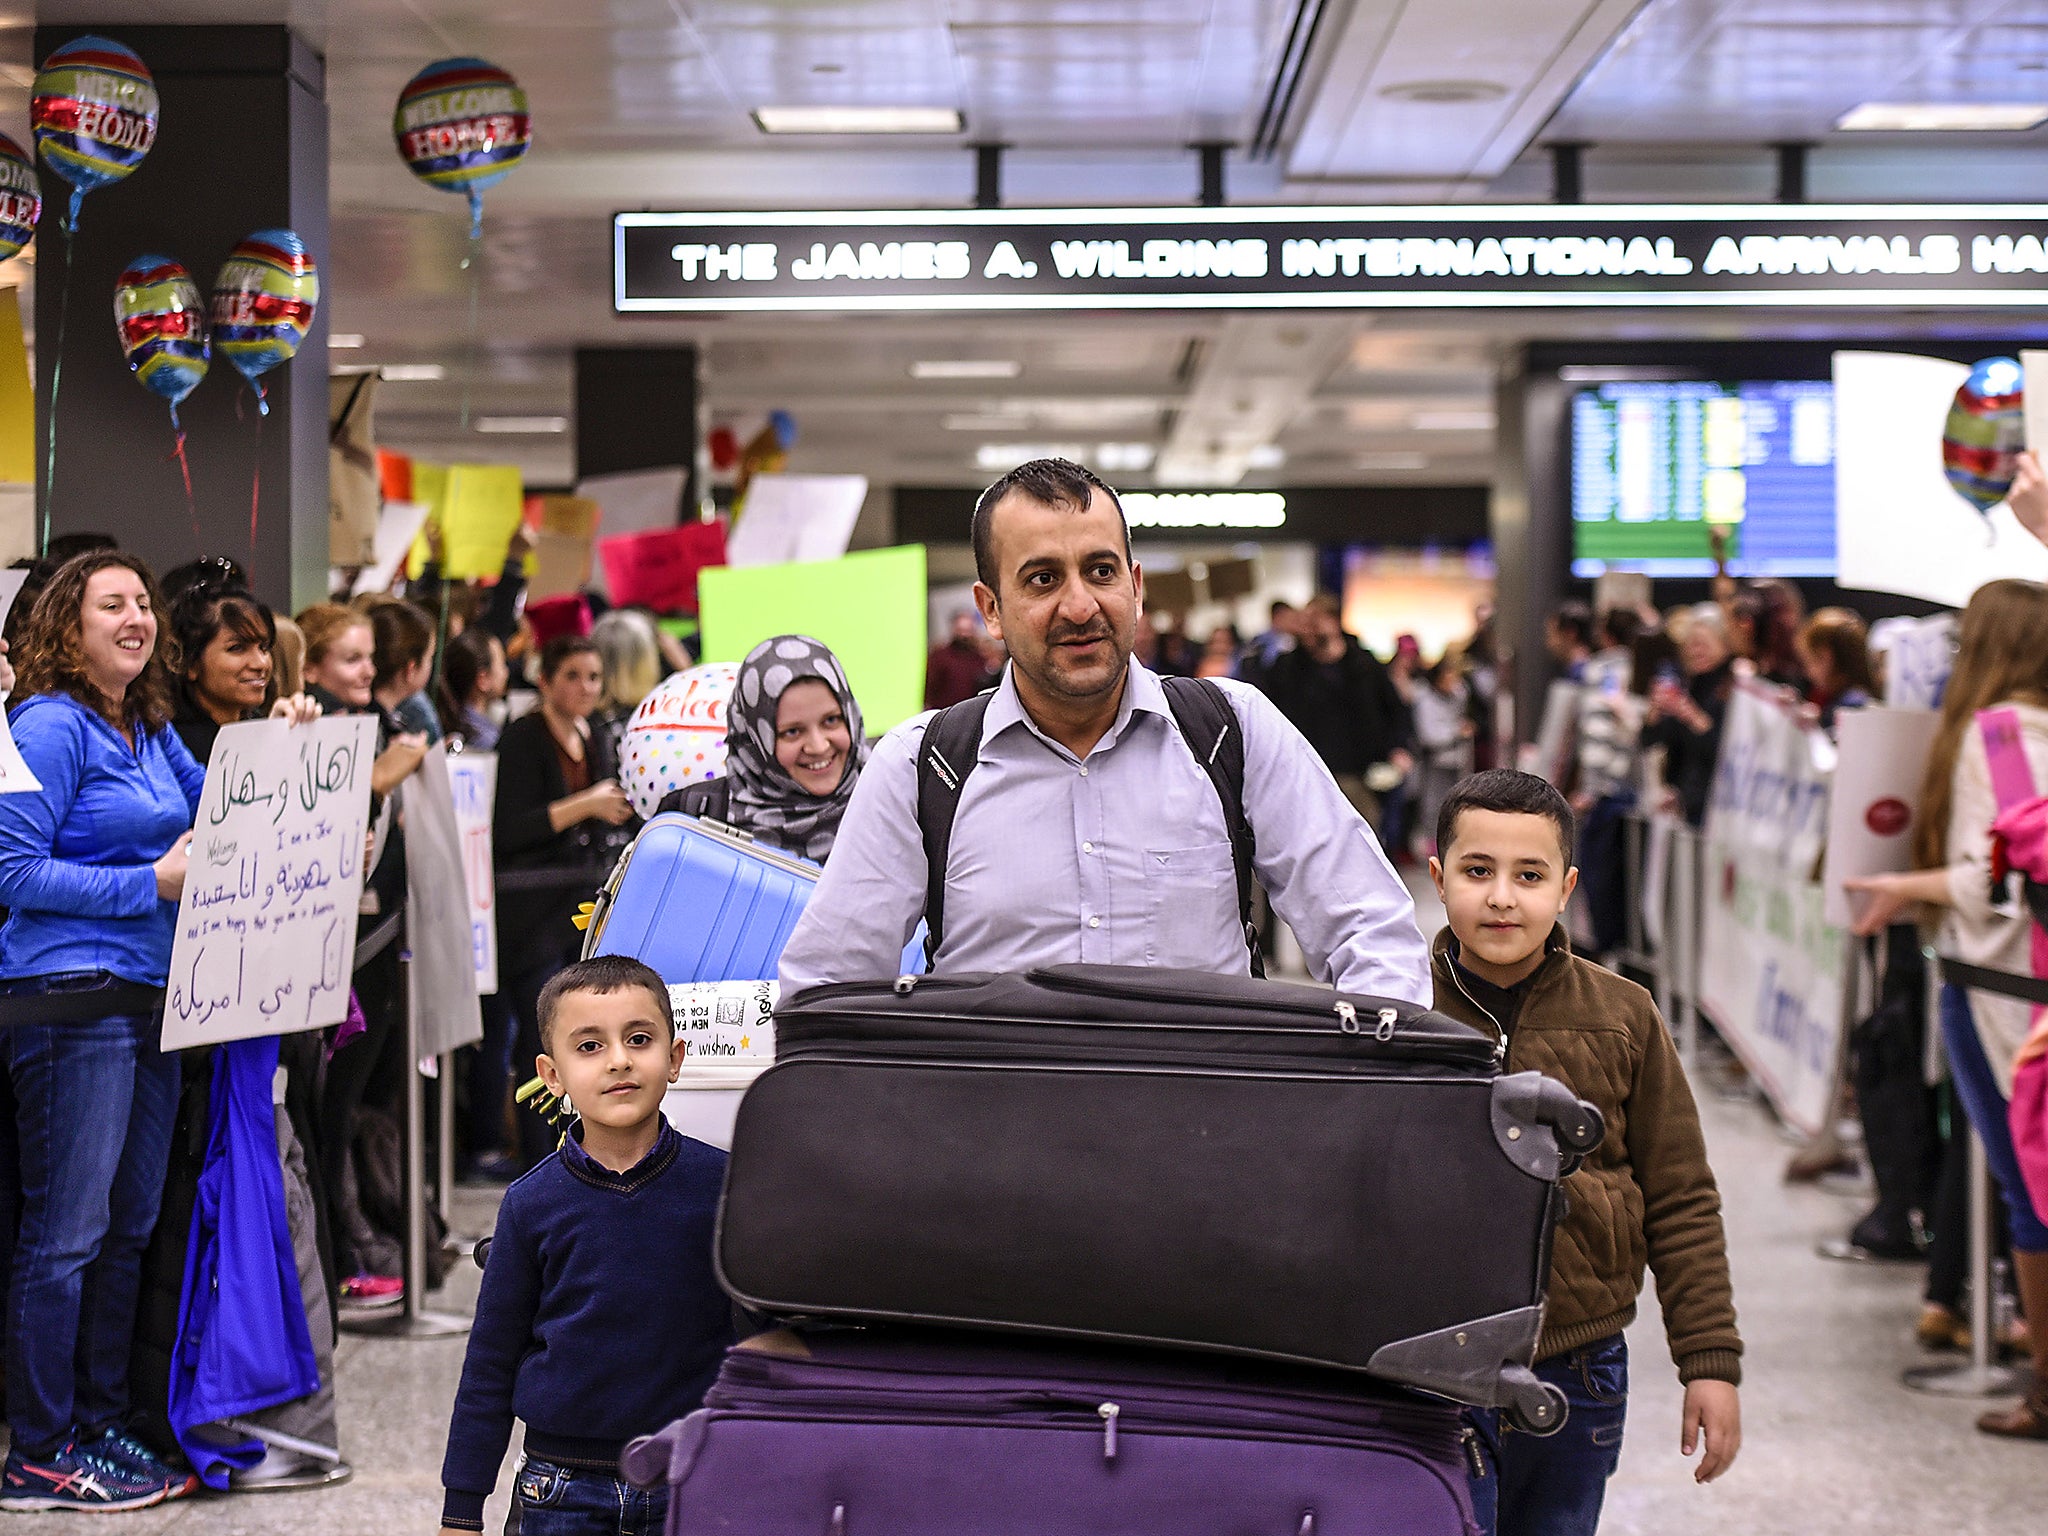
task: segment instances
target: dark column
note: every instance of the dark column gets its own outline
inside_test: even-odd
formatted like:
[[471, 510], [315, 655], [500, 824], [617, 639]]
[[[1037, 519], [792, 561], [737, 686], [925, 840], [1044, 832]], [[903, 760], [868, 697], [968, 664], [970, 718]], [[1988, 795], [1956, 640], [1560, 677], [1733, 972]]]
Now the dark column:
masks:
[[1796, 142], [1785, 142], [1771, 146], [1775, 153], [1777, 171], [1775, 200], [1781, 203], [1796, 204], [1807, 202], [1809, 144]]
[[1517, 735], [1525, 741], [1534, 737], [1553, 667], [1544, 647], [1545, 619], [1564, 597], [1569, 574], [1571, 533], [1567, 433], [1570, 390], [1554, 372], [1531, 372], [1525, 360], [1516, 358], [1496, 388], [1496, 476], [1489, 510], [1498, 571], [1497, 637], [1514, 652]]
[[997, 143], [985, 143], [973, 146], [976, 158], [976, 189], [974, 206], [978, 209], [998, 209], [1002, 206], [1001, 191], [1001, 170], [1004, 145]]
[[1560, 204], [1576, 204], [1583, 201], [1583, 152], [1586, 146], [1575, 142], [1559, 142], [1549, 145], [1553, 170], [1553, 201]]
[[[203, 554], [227, 554], [249, 565], [258, 596], [292, 610], [325, 595], [328, 569], [327, 294], [298, 357], [264, 375], [271, 410], [260, 426], [253, 393], [222, 357], [181, 407], [200, 531], [195, 542], [165, 402], [137, 383], [121, 356], [111, 307], [116, 276], [138, 255], [163, 254], [184, 263], [204, 296], [233, 246], [258, 229], [290, 227], [306, 242], [325, 282], [329, 279], [328, 120], [322, 57], [283, 26], [40, 26], [34, 34], [34, 60], [91, 31], [133, 47], [154, 75], [161, 102], [158, 137], [141, 165], [123, 181], [86, 195], [67, 276], [61, 222], [71, 188], [44, 169], [36, 287], [38, 477], [44, 476], [51, 382], [57, 366], [60, 307], [69, 288], [58, 402], [53, 532], [106, 531], [162, 571]], [[251, 502], [260, 460], [260, 495], [251, 557]]]
[[1198, 152], [1200, 171], [1199, 206], [1222, 207], [1226, 201], [1225, 174], [1226, 153], [1232, 145], [1226, 142], [1204, 142], [1190, 146]]
[[696, 462], [699, 442], [698, 395], [698, 354], [694, 345], [639, 348], [580, 348], [575, 351], [576, 465], [578, 478], [627, 471], [681, 466], [691, 471], [683, 505], [694, 508], [702, 491]]

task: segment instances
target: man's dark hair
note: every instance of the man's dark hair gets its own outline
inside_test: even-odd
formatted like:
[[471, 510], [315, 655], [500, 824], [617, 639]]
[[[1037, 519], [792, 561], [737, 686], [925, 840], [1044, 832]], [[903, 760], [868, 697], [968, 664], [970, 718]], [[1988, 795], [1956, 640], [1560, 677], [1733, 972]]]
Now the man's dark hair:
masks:
[[1601, 635], [1608, 647], [1632, 648], [1643, 629], [1643, 622], [1640, 614], [1633, 608], [1616, 606], [1606, 609], [1599, 615], [1598, 624]]
[[42, 557], [55, 568], [81, 555], [117, 549], [119, 541], [109, 534], [94, 532], [75, 532], [55, 535], [50, 539]]
[[1468, 776], [1453, 788], [1440, 809], [1436, 830], [1438, 856], [1448, 859], [1460, 816], [1466, 811], [1477, 810], [1508, 814], [1536, 815], [1549, 819], [1556, 828], [1566, 865], [1571, 863], [1575, 841], [1575, 818], [1567, 799], [1551, 784], [1540, 776], [1511, 769], [1493, 769]]
[[1283, 612], [1292, 612], [1295, 605], [1285, 599], [1276, 599], [1270, 604], [1269, 617], [1277, 619]]
[[656, 1003], [658, 1016], [667, 1022], [671, 1041], [674, 1037], [674, 1022], [668, 987], [656, 971], [640, 961], [624, 955], [607, 955], [574, 962], [555, 974], [540, 991], [535, 1009], [537, 1030], [542, 1052], [552, 1055], [552, 1026], [561, 998], [576, 991], [608, 994], [635, 989], [644, 990]]
[[1550, 623], [1563, 632], [1571, 636], [1576, 643], [1590, 647], [1593, 642], [1593, 616], [1587, 604], [1575, 600], [1562, 603], [1550, 616]]
[[971, 537], [978, 580], [993, 592], [999, 592], [999, 573], [995, 568], [993, 525], [993, 510], [1013, 489], [1043, 505], [1086, 512], [1095, 489], [1104, 491], [1117, 513], [1123, 530], [1127, 563], [1131, 557], [1130, 535], [1117, 492], [1087, 467], [1062, 458], [1043, 458], [1025, 462], [995, 481], [978, 497], [971, 524]]

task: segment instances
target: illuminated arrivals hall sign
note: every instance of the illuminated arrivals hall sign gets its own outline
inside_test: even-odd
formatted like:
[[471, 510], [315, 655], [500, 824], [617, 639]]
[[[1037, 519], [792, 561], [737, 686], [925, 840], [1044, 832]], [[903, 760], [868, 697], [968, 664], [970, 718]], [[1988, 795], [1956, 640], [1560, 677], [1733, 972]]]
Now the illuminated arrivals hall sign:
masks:
[[2048, 205], [1790, 205], [1309, 208], [932, 211], [837, 213], [627, 213], [614, 216], [615, 308], [620, 313], [931, 310], [1656, 305], [2029, 306], [2042, 304], [2048, 267]]

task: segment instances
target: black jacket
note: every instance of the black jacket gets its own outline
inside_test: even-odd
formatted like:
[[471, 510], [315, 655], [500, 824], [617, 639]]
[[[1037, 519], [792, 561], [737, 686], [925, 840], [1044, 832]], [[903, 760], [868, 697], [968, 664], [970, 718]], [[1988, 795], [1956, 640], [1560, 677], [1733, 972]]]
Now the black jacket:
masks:
[[[588, 869], [588, 882], [540, 890], [500, 890], [498, 914], [501, 954], [532, 954], [538, 964], [544, 949], [551, 964], [576, 938], [570, 919], [579, 903], [590, 899], [605, 876], [605, 824], [593, 818], [556, 833], [548, 819], [548, 806], [570, 793], [543, 713], [538, 709], [505, 726], [497, 748], [498, 772], [493, 831], [496, 869], [501, 872], [544, 869]], [[617, 766], [606, 732], [593, 727], [585, 744], [591, 784], [617, 777]]]
[[1666, 717], [1643, 728], [1643, 746], [1660, 745], [1666, 747], [1665, 781], [1678, 792], [1687, 822], [1696, 828], [1702, 824], [1715, 777], [1728, 699], [1735, 683], [1732, 660], [1689, 680], [1686, 690], [1711, 723], [1707, 731], [1698, 733], [1676, 718]]
[[1383, 662], [1348, 636], [1345, 653], [1333, 664], [1322, 664], [1302, 645], [1277, 657], [1261, 683], [1271, 700], [1312, 745], [1332, 773], [1361, 774], [1374, 763], [1386, 761], [1394, 750], [1412, 747], [1412, 725], [1408, 710]]

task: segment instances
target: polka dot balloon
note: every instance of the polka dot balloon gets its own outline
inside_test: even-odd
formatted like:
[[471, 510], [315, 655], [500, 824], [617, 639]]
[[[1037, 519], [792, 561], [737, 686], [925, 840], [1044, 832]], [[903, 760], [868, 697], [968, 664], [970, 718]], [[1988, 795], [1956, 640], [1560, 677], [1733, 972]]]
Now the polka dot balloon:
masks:
[[687, 784], [720, 776], [726, 759], [726, 708], [740, 670], [737, 663], [709, 663], [672, 676], [656, 687], [639, 705], [626, 726], [620, 781], [639, 816], [651, 817], [664, 797]]

